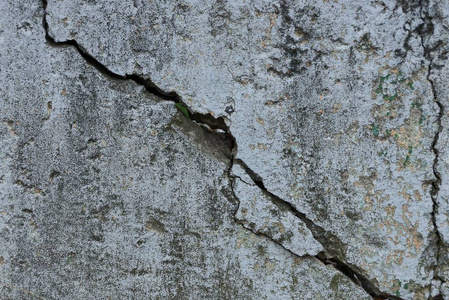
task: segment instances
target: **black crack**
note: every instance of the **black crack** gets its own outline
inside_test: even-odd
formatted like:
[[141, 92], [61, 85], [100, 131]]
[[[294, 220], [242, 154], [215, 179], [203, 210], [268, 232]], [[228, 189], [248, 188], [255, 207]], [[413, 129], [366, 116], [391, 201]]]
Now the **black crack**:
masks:
[[230, 145], [231, 149], [233, 146], [232, 139], [229, 132], [229, 126], [227, 125], [224, 117], [215, 118], [212, 114], [202, 114], [191, 110], [190, 107], [183, 102], [179, 94], [174, 91], [165, 92], [149, 79], [135, 74], [129, 74], [121, 75], [113, 72], [85, 50], [76, 40], [68, 40], [60, 42], [56, 41], [49, 33], [49, 26], [46, 18], [47, 14], [47, 0], [43, 0], [43, 6], [44, 12], [43, 21], [43, 25], [45, 32], [45, 38], [48, 44], [54, 47], [60, 47], [73, 46], [88, 64], [93, 67], [99, 72], [109, 78], [117, 80], [130, 80], [144, 87], [148, 93], [154, 95], [163, 100], [181, 104], [181, 106], [188, 111], [188, 117], [192, 120], [200, 124], [206, 124], [209, 131], [221, 130], [225, 132], [231, 140]]
[[[86, 62], [89, 65], [105, 76], [117, 80], [130, 80], [144, 87], [147, 92], [158, 97], [163, 100], [181, 104], [188, 112], [189, 119], [199, 124], [205, 124], [208, 128], [201, 127], [216, 134], [218, 129], [223, 131], [229, 148], [231, 152], [231, 156], [229, 164], [226, 171], [232, 187], [232, 181], [231, 170], [234, 163], [240, 164], [246, 171], [256, 185], [266, 194], [272, 199], [274, 204], [287, 208], [295, 215], [304, 222], [311, 231], [313, 235], [324, 247], [326, 251], [318, 254], [314, 257], [326, 265], [331, 265], [347, 277], [356, 284], [360, 286], [370, 295], [377, 299], [383, 299], [402, 300], [402, 298], [381, 292], [378, 288], [365, 277], [357, 267], [348, 265], [342, 261], [341, 257], [343, 253], [340, 249], [345, 246], [336, 236], [315, 224], [289, 202], [282, 199], [267, 190], [260, 176], [247, 167], [243, 161], [234, 159], [237, 148], [235, 137], [232, 135], [224, 117], [215, 118], [212, 114], [204, 114], [193, 111], [182, 99], [180, 95], [174, 91], [166, 92], [153, 83], [150, 78], [145, 78], [135, 74], [129, 74], [121, 75], [113, 72], [85, 50], [76, 40], [70, 40], [58, 42], [49, 34], [49, 26], [46, 18], [47, 14], [47, 0], [42, 0], [44, 12], [43, 17], [43, 25], [45, 32], [45, 38], [48, 44], [54, 47], [64, 47], [73, 46]], [[269, 236], [252, 230], [245, 227], [235, 219], [235, 222], [238, 223], [258, 236], [264, 236], [284, 249], [296, 257], [302, 257], [285, 248], [278, 242]], [[95, 240], [101, 240], [101, 237], [91, 236]], [[141, 270], [135, 270], [138, 276]]]
[[[445, 109], [442, 102], [438, 100], [435, 84], [431, 77], [434, 63], [432, 53], [438, 49], [443, 43], [441, 40], [433, 45], [429, 45], [426, 41], [426, 37], [434, 35], [434, 25], [432, 19], [433, 19], [429, 12], [429, 0], [422, 0], [420, 3], [420, 15], [422, 23], [418, 26], [417, 31], [420, 37], [422, 46], [424, 53], [424, 58], [428, 61], [426, 78], [431, 87], [432, 97], [438, 108], [436, 123], [437, 123], [437, 131], [432, 142], [431, 148], [434, 154], [433, 166], [432, 167], [435, 179], [431, 183], [431, 191], [432, 207], [431, 218], [434, 229], [434, 242], [436, 246], [436, 263], [433, 267], [434, 271], [434, 280], [442, 281], [438, 276], [438, 266], [440, 261], [442, 242], [442, 240], [436, 220], [436, 216], [439, 208], [438, 203], [438, 197], [442, 180], [440, 172], [438, 170], [438, 164], [440, 155], [438, 145], [440, 134], [443, 129], [442, 120]], [[442, 299], [441, 294], [429, 299]]]
[[[291, 213], [304, 222], [316, 240], [321, 243], [325, 251], [313, 256], [326, 265], [331, 265], [348, 277], [351, 281], [360, 286], [370, 295], [376, 299], [381, 299], [402, 300], [402, 298], [386, 293], [380, 291], [378, 287], [367, 278], [358, 267], [345, 263], [342, 256], [344, 256], [346, 251], [346, 246], [337, 236], [321, 227], [316, 224], [303, 213], [298, 210], [294, 205], [289, 202], [284, 200], [267, 190], [260, 176], [252, 170], [240, 159], [235, 159], [233, 163], [240, 165], [245, 171], [251, 179], [272, 201], [276, 206], [288, 209]], [[263, 235], [279, 245], [283, 248], [297, 257], [302, 257], [287, 249], [278, 242], [265, 234], [250, 230], [257, 235]], [[236, 217], [235, 222], [239, 223]]]

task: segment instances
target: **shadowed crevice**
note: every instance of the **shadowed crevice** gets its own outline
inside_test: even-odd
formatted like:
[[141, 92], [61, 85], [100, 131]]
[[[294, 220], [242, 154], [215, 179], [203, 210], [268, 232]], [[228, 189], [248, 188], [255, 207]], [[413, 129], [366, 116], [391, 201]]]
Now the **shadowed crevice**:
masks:
[[[212, 114], [204, 114], [193, 111], [187, 104], [183, 102], [179, 94], [174, 91], [166, 92], [160, 88], [149, 79], [135, 74], [129, 74], [121, 75], [113, 72], [85, 50], [76, 40], [70, 40], [59, 42], [54, 39], [49, 33], [49, 26], [46, 18], [47, 12], [47, 0], [42, 0], [44, 9], [43, 20], [43, 25], [45, 32], [45, 38], [48, 44], [53, 47], [74, 47], [87, 63], [103, 75], [111, 79], [124, 81], [130, 80], [144, 87], [147, 92], [158, 97], [159, 99], [181, 104], [188, 113], [184, 115], [201, 126], [205, 130], [219, 134], [224, 134], [231, 153], [230, 161], [226, 171], [233, 187], [231, 170], [234, 163], [238, 163], [243, 167], [254, 183], [267, 195], [271, 198], [274, 204], [287, 208], [297, 217], [302, 220], [311, 231], [316, 239], [323, 245], [326, 250], [313, 257], [317, 259], [326, 265], [331, 265], [343, 274], [348, 277], [351, 281], [360, 286], [370, 295], [377, 299], [385, 299], [402, 300], [402, 298], [387, 294], [382, 292], [371, 282], [365, 277], [357, 267], [351, 266], [343, 262], [341, 250], [345, 245], [339, 240], [337, 236], [317, 225], [304, 214], [298, 210], [290, 203], [280, 198], [267, 190], [262, 179], [241, 160], [233, 160], [237, 150], [237, 146], [235, 138], [230, 132], [229, 123], [224, 117], [215, 118]], [[263, 236], [280, 246], [291, 254], [297, 257], [302, 257], [285, 248], [278, 242], [269, 236], [262, 233], [255, 232], [245, 227], [235, 219], [235, 222], [259, 236]], [[235, 199], [239, 198], [234, 195]]]
[[[327, 265], [331, 265], [348, 277], [351, 281], [360, 286], [370, 295], [376, 299], [381, 299], [402, 300], [403, 298], [382, 292], [367, 277], [363, 275], [361, 270], [355, 266], [345, 263], [342, 258], [345, 254], [346, 250], [342, 251], [342, 249], [346, 249], [346, 245], [336, 236], [332, 233], [317, 225], [303, 213], [298, 210], [294, 205], [289, 202], [284, 200], [267, 190], [260, 176], [252, 170], [240, 159], [235, 159], [233, 163], [240, 165], [255, 184], [262, 190], [264, 194], [268, 196], [274, 204], [288, 210], [303, 222], [311, 232], [314, 238], [322, 245], [325, 250], [314, 257]], [[278, 242], [265, 234], [253, 231], [245, 227], [243, 227], [258, 235], [264, 235], [274, 242], [278, 244], [289, 252], [298, 257], [302, 257], [287, 249]], [[236, 223], [240, 222], [235, 218]], [[234, 215], [238, 212], [237, 208]], [[238, 198], [234, 193], [235, 197]]]
[[220, 130], [227, 134], [231, 140], [229, 144], [231, 149], [233, 148], [233, 139], [230, 135], [228, 126], [224, 117], [215, 118], [212, 114], [203, 114], [192, 111], [188, 105], [183, 102], [179, 94], [174, 91], [166, 92], [160, 88], [149, 79], [135, 74], [129, 74], [121, 75], [114, 72], [109, 69], [89, 53], [75, 40], [68, 40], [60, 42], [56, 41], [49, 33], [49, 26], [46, 17], [47, 0], [43, 0], [44, 15], [43, 18], [43, 25], [45, 32], [45, 38], [48, 44], [54, 47], [65, 47], [70, 46], [74, 47], [83, 58], [87, 64], [93, 67], [100, 73], [109, 78], [117, 80], [130, 80], [144, 87], [147, 92], [163, 100], [181, 104], [188, 112], [188, 117], [192, 120], [200, 124], [206, 124], [202, 128], [212, 132]]

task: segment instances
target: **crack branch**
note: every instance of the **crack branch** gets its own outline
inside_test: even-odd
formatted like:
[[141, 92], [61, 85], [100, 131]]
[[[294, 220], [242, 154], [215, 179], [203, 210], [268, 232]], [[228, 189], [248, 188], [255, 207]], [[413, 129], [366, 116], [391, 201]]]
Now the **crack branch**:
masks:
[[[339, 253], [338, 248], [344, 247], [343, 242], [339, 240], [336, 236], [316, 224], [303, 213], [298, 210], [294, 205], [289, 202], [284, 200], [267, 190], [260, 176], [252, 170], [240, 159], [234, 159], [233, 163], [239, 164], [245, 171], [254, 183], [256, 185], [268, 196], [269, 196], [275, 205], [286, 208], [291, 211], [291, 213], [304, 222], [311, 232], [315, 239], [321, 243], [325, 250], [314, 257], [326, 265], [332, 265], [356, 284], [360, 286], [370, 295], [376, 299], [383, 299], [402, 300], [402, 298], [389, 294], [381, 292], [367, 277], [363, 275], [361, 271], [356, 267], [343, 262], [344, 261], [338, 257], [343, 253]], [[266, 234], [260, 233], [244, 227], [257, 235], [262, 235], [267, 237], [272, 241], [279, 245], [290, 253], [298, 257], [302, 257], [285, 248], [284, 246]], [[235, 217], [235, 222], [240, 224], [243, 226]], [[234, 216], [238, 210], [238, 206], [234, 214]]]
[[[228, 177], [231, 181], [232, 192], [233, 186], [231, 170], [234, 163], [240, 164], [245, 170], [255, 184], [267, 195], [271, 198], [276, 205], [286, 207], [296, 216], [303, 221], [313, 234], [316, 239], [327, 249], [314, 257], [326, 265], [332, 265], [356, 284], [360, 286], [370, 295], [377, 299], [383, 299], [402, 300], [402, 298], [387, 294], [382, 292], [362, 274], [356, 267], [348, 265], [338, 258], [340, 256], [337, 249], [342, 243], [336, 236], [317, 225], [304, 214], [299, 211], [290, 203], [273, 194], [267, 190], [261, 178], [246, 165], [242, 160], [233, 160], [237, 149], [235, 137], [231, 134], [230, 129], [224, 117], [220, 117], [216, 118], [210, 114], [202, 114], [194, 111], [187, 105], [182, 100], [181, 96], [174, 91], [166, 92], [160, 88], [149, 79], [135, 74], [129, 74], [121, 75], [113, 72], [85, 50], [76, 40], [70, 40], [58, 42], [49, 34], [49, 26], [46, 18], [47, 14], [47, 0], [42, 0], [44, 9], [43, 20], [43, 25], [45, 32], [45, 38], [48, 44], [54, 47], [62, 47], [73, 46], [88, 64], [95, 68], [100, 73], [110, 78], [117, 80], [130, 80], [144, 87], [146, 91], [164, 100], [182, 104], [186, 108], [189, 113], [189, 118], [199, 124], [206, 124], [215, 134], [217, 129], [224, 131], [231, 153], [230, 162], [226, 170]], [[291, 254], [297, 257], [303, 257], [296, 254], [286, 248], [269, 236], [259, 232], [255, 232], [245, 227], [235, 217], [235, 222], [259, 236], [264, 236], [273, 242], [279, 245]], [[332, 244], [340, 244], [333, 248]], [[239, 198], [234, 195], [235, 199]]]

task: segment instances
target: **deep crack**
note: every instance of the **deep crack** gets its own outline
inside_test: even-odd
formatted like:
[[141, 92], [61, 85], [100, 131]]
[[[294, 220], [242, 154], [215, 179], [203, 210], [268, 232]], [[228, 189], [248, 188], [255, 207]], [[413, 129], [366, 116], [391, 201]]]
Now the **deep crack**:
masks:
[[[69, 46], [73, 46], [88, 64], [93, 67], [104, 76], [118, 80], [130, 80], [144, 87], [146, 91], [164, 100], [182, 104], [189, 113], [189, 118], [199, 124], [203, 124], [207, 125], [209, 131], [221, 134], [220, 130], [224, 132], [231, 154], [230, 161], [226, 171], [233, 191], [233, 185], [231, 171], [233, 164], [237, 163], [241, 165], [256, 185], [266, 194], [272, 199], [273, 203], [286, 207], [297, 217], [305, 223], [312, 233], [315, 239], [319, 241], [326, 250], [313, 257], [314, 257], [326, 265], [331, 265], [347, 277], [356, 284], [360, 286], [370, 295], [377, 299], [383, 299], [402, 300], [402, 298], [382, 292], [362, 274], [355, 266], [351, 266], [345, 263], [339, 258], [338, 247], [332, 248], [332, 244], [337, 243], [342, 243], [336, 236], [315, 224], [289, 202], [282, 199], [267, 190], [261, 178], [246, 165], [243, 161], [234, 159], [237, 149], [235, 137], [231, 134], [229, 126], [224, 117], [215, 118], [212, 114], [202, 114], [191, 110], [191, 108], [183, 102], [179, 94], [174, 91], [166, 92], [161, 89], [149, 79], [135, 74], [129, 74], [121, 75], [113, 72], [91, 55], [75, 40], [70, 40], [59, 42], [49, 35], [49, 26], [46, 18], [47, 12], [47, 0], [42, 0], [43, 4], [43, 26], [45, 33], [45, 38], [48, 44], [54, 47]], [[265, 234], [257, 232], [245, 227], [235, 218], [235, 222], [259, 236], [264, 236], [284, 249], [296, 257], [304, 257], [294, 253], [272, 238]], [[235, 200], [239, 198], [234, 194]]]
[[[276, 205], [288, 208], [292, 214], [304, 222], [304, 223], [311, 232], [314, 238], [321, 243], [325, 250], [314, 257], [316, 258], [326, 265], [332, 265], [339, 271], [345, 275], [356, 284], [360, 286], [370, 295], [376, 299], [383, 299], [402, 300], [402, 298], [389, 294], [381, 292], [357, 267], [346, 264], [339, 256], [342, 254], [336, 249], [342, 246], [340, 245], [335, 246], [335, 244], [343, 244], [336, 236], [317, 225], [303, 213], [299, 211], [296, 207], [289, 202], [284, 200], [267, 190], [260, 176], [252, 170], [240, 159], [235, 159], [234, 163], [238, 164], [242, 167], [252, 180], [272, 201]], [[258, 235], [263, 235], [279, 245], [283, 248], [297, 257], [302, 257], [294, 253], [272, 238], [265, 234], [259, 232], [255, 232], [249, 228], [243, 227]], [[235, 221], [240, 224], [238, 220], [235, 217]]]
[[183, 102], [179, 94], [174, 91], [165, 92], [149, 79], [135, 74], [128, 74], [122, 75], [115, 73], [109, 69], [90, 54], [75, 40], [68, 40], [61, 42], [57, 42], [49, 33], [49, 26], [46, 18], [47, 12], [47, 0], [43, 0], [43, 10], [44, 8], [43, 24], [46, 42], [54, 47], [69, 46], [73, 46], [88, 64], [95, 68], [99, 72], [107, 77], [117, 80], [130, 80], [144, 87], [146, 91], [158, 97], [163, 100], [179, 103], [189, 112], [189, 118], [197, 123], [207, 125], [206, 127], [202, 126], [202, 128], [213, 132], [217, 130], [222, 130], [230, 140], [229, 147], [233, 150], [233, 137], [230, 137], [229, 128], [224, 117], [220, 117], [216, 118], [210, 114], [202, 114], [191, 110], [190, 107]]

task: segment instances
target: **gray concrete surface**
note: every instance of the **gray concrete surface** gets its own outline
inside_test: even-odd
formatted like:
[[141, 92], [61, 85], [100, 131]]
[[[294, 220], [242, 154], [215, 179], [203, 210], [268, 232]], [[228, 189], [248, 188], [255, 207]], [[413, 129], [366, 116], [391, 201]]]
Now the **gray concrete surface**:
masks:
[[449, 6], [446, 1], [262, 1], [201, 1], [79, 0], [19, 1], [2, 0], [0, 23], [0, 111], [2, 118], [0, 129], [0, 299], [373, 299], [449, 299], [449, 167], [447, 102]]

